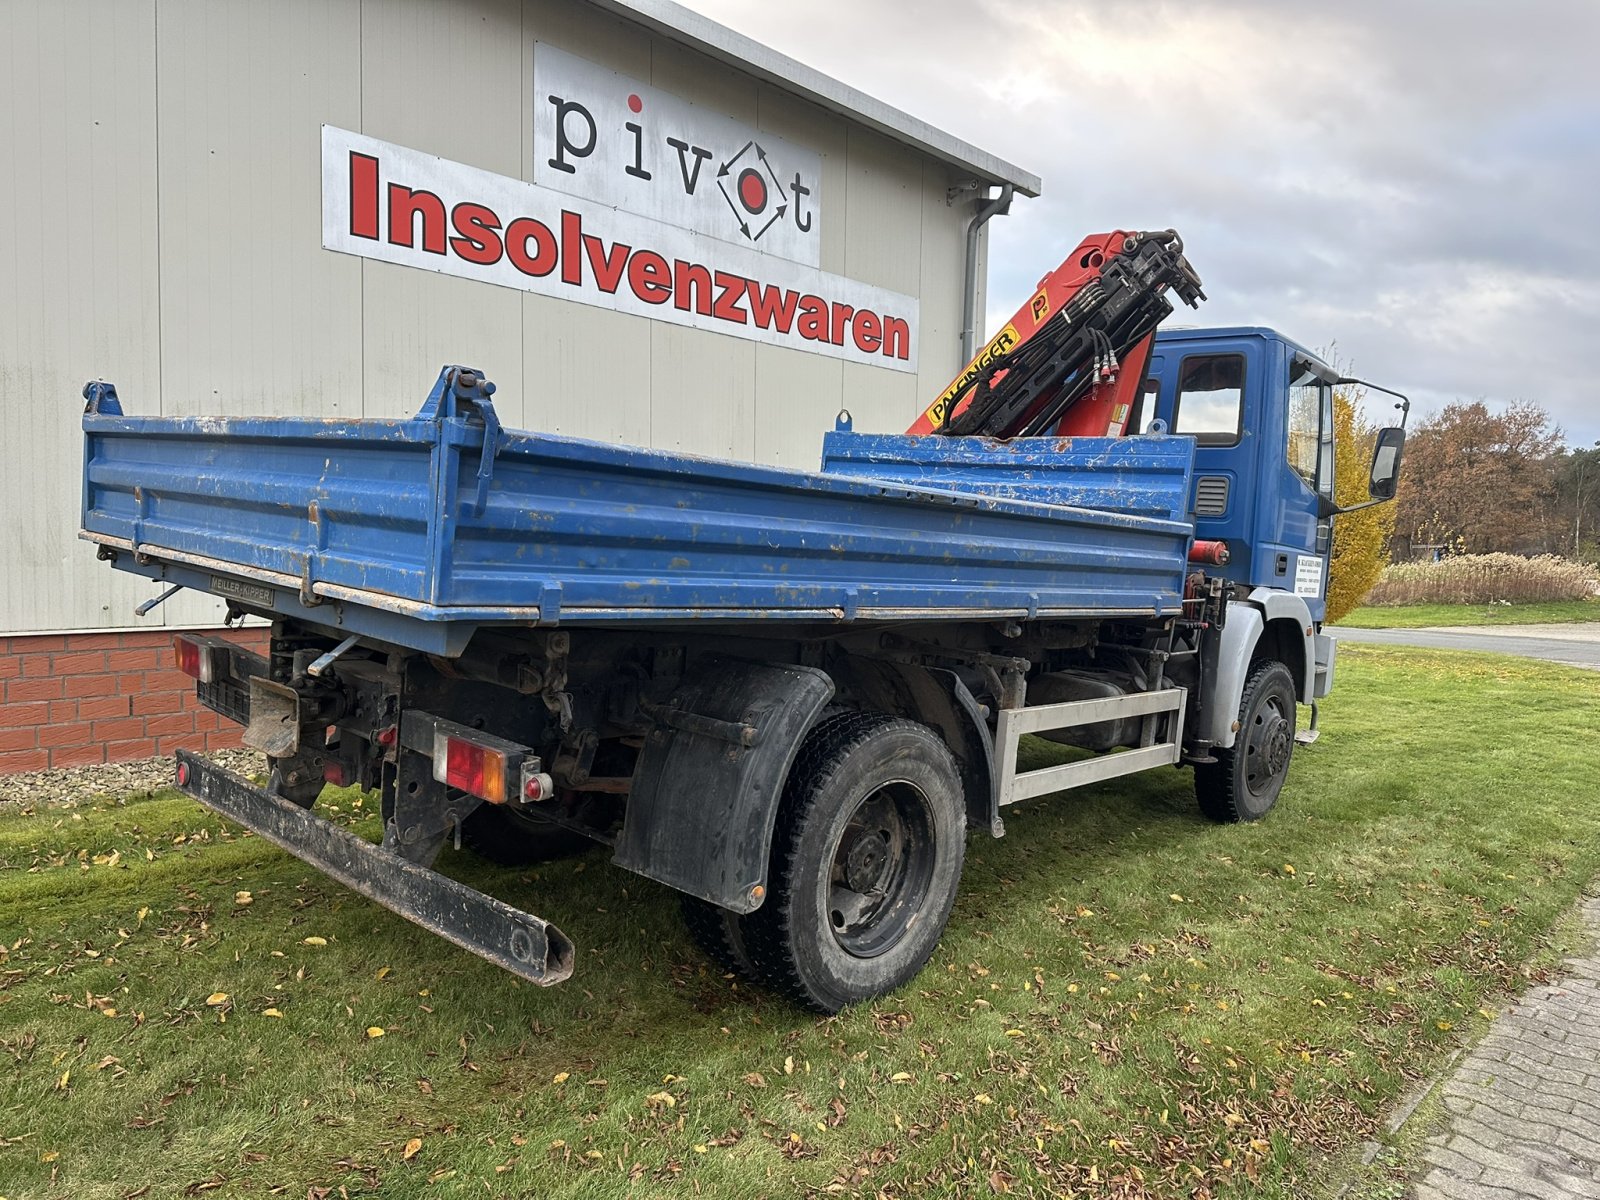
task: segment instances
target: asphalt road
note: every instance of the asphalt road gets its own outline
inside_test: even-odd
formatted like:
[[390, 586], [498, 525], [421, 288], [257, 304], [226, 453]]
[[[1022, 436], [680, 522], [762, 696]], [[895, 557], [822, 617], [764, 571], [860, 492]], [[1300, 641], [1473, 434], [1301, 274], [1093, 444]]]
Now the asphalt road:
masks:
[[1486, 651], [1542, 659], [1600, 671], [1600, 622], [1490, 627], [1447, 627], [1379, 630], [1333, 627], [1329, 630], [1340, 641], [1394, 644], [1440, 649]]

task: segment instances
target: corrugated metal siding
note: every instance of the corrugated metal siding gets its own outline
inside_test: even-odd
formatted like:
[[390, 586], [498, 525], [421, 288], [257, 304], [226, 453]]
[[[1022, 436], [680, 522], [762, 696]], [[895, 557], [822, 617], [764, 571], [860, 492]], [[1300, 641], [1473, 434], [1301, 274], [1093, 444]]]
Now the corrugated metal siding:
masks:
[[[442, 362], [471, 362], [495, 378], [508, 425], [796, 466], [815, 466], [837, 409], [848, 406], [858, 429], [899, 431], [956, 370], [965, 209], [944, 203], [952, 168], [575, 0], [281, 0], [272, 4], [219, 5], [199, 0], [17, 0], [0, 8], [0, 157], [10, 169], [0, 174], [0, 544], [9, 574], [0, 595], [0, 632], [127, 627], [146, 586], [100, 565], [77, 536], [81, 440], [75, 421], [77, 389], [90, 376], [114, 379], [130, 412], [402, 415], [416, 409]], [[823, 157], [823, 269], [921, 297], [920, 376], [905, 375], [321, 250], [319, 126], [327, 122], [529, 180], [532, 173], [532, 48], [542, 39], [814, 150]], [[202, 624], [218, 619], [210, 601], [177, 599], [140, 624]]]

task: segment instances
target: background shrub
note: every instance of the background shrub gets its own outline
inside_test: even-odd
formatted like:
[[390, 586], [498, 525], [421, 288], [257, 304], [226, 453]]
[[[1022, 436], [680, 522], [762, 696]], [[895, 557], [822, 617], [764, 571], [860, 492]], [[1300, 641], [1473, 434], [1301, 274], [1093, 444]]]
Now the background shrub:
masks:
[[1584, 599], [1593, 593], [1597, 582], [1594, 567], [1554, 555], [1527, 557], [1502, 553], [1451, 556], [1438, 562], [1412, 562], [1392, 564], [1385, 568], [1367, 600], [1368, 605], [1385, 606], [1431, 603], [1494, 604]]

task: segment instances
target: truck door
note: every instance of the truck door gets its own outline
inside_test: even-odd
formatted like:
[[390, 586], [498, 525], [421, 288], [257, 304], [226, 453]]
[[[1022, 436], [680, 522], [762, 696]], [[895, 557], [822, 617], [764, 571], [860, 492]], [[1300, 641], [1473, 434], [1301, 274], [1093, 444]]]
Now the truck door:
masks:
[[1232, 558], [1222, 574], [1240, 583], [1295, 592], [1305, 600], [1315, 620], [1322, 620], [1331, 529], [1318, 497], [1332, 497], [1333, 471], [1331, 388], [1334, 371], [1269, 330], [1184, 331], [1158, 334], [1145, 397], [1171, 432], [1196, 438], [1195, 489], [1192, 501], [1198, 539], [1226, 541]]

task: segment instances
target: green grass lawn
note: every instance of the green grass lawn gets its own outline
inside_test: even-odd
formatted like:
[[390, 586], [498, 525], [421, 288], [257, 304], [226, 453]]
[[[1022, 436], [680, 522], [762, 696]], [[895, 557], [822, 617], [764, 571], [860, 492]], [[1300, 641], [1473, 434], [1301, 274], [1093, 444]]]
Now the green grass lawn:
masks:
[[1349, 614], [1336, 624], [1351, 628], [1414, 628], [1442, 626], [1519, 625], [1524, 624], [1600, 622], [1600, 599], [1588, 599], [1491, 606], [1448, 604], [1362, 607]]
[[[1529, 972], [1553, 925], [1600, 869], [1600, 682], [1593, 674], [1508, 659], [1346, 645], [1318, 745], [1300, 749], [1281, 805], [1260, 825], [1215, 828], [1198, 818], [1187, 774], [1167, 769], [1009, 811], [1006, 839], [972, 838], [964, 887], [942, 947], [921, 977], [888, 999], [824, 1020], [722, 978], [687, 943], [671, 892], [609, 866], [602, 852], [528, 873], [496, 875], [451, 852], [442, 866], [560, 924], [580, 948], [574, 979], [549, 991], [521, 985], [171, 794], [0, 815], [0, 1197], [55, 1197], [333, 1195], [557, 1197], [1027, 1194], [1285, 1196], [1314, 1184], [1329, 1155], [1359, 1144], [1410, 1080], [1435, 1068]], [[339, 814], [375, 834], [375, 820], [346, 793]], [[1058, 752], [1037, 743], [1033, 766]]]

